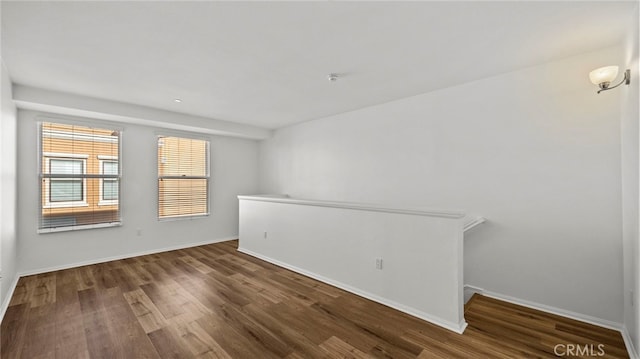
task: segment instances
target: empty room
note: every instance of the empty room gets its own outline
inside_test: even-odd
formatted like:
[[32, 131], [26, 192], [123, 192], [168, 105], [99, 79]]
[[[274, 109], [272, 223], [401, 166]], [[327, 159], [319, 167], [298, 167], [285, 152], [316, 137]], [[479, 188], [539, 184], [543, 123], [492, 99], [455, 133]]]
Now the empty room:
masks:
[[0, 358], [559, 358], [640, 358], [640, 184], [639, 1], [290, 1], [0, 1], [1, 37], [0, 199]]

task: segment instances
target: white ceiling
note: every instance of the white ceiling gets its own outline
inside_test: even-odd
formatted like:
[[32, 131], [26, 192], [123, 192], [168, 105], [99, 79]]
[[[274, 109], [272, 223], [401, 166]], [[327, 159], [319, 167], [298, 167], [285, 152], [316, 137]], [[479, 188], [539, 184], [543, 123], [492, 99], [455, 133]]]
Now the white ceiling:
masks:
[[[251, 2], [12, 2], [2, 1], [2, 57], [15, 83], [270, 128], [275, 128], [410, 96], [617, 44], [621, 41], [637, 1], [619, 2]], [[342, 75], [339, 81], [332, 83], [325, 77], [333, 71]]]

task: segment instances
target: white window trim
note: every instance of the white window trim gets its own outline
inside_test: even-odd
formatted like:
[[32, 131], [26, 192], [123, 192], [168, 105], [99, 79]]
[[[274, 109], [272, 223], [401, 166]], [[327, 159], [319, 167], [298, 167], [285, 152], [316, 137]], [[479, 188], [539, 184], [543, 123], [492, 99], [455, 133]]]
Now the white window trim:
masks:
[[[103, 191], [104, 179], [100, 179], [99, 188], [99, 195], [98, 206], [102, 206], [119, 205], [119, 199], [113, 200], [103, 200]], [[99, 173], [103, 175], [103, 164], [106, 162], [118, 162], [118, 156], [112, 156], [98, 155], [97, 157], [99, 160]], [[113, 179], [117, 181], [121, 179], [118, 177]], [[118, 192], [118, 198], [121, 196]], [[118, 175], [119, 173], [121, 171], [118, 171]]]
[[[50, 202], [50, 192], [51, 178], [44, 178], [45, 183], [44, 190], [45, 204], [41, 207], [46, 209], [61, 208], [84, 207], [88, 207], [89, 205], [87, 201], [87, 186], [86, 179], [82, 179], [83, 200], [79, 201], [55, 202]], [[86, 170], [88, 155], [80, 154], [56, 153], [47, 152], [43, 153], [43, 157], [45, 168], [45, 173], [49, 173], [50, 159], [67, 158], [78, 160], [82, 160], [83, 164], [83, 174], [86, 174]]]
[[[42, 124], [47, 123], [62, 124], [74, 126], [82, 126], [92, 128], [98, 127], [104, 129], [110, 129], [118, 132], [118, 153], [122, 155], [122, 139], [123, 128], [115, 125], [113, 122], [93, 119], [70, 119], [63, 117], [37, 115], [38, 121], [38, 169], [41, 181], [44, 157], [48, 154], [42, 151], [43, 138], [48, 137], [56, 137], [56, 135], [42, 128]], [[70, 231], [103, 228], [122, 226], [123, 209], [118, 204], [119, 217], [117, 221], [85, 225], [73, 225], [57, 227], [41, 228], [38, 225], [37, 233], [41, 234]], [[65, 158], [84, 158], [88, 159], [90, 155], [77, 155], [65, 153], [49, 153]], [[40, 195], [37, 200], [40, 209], [39, 222], [42, 218], [42, 209], [47, 209], [42, 204], [42, 184], [40, 184]], [[106, 142], [113, 143], [112, 139], [103, 138], [101, 142]], [[121, 176], [121, 161], [120, 163], [119, 176]], [[86, 189], [86, 183], [84, 185]]]
[[209, 210], [205, 213], [197, 214], [176, 215], [163, 217], [158, 217], [159, 222], [174, 221], [178, 221], [187, 219], [191, 220], [201, 218], [205, 218], [209, 216], [210, 216]]
[[60, 227], [44, 228], [38, 229], [37, 234], [51, 233], [62, 232], [73, 230], [82, 230], [91, 229], [104, 228], [122, 226], [121, 220], [117, 222], [102, 223], [85, 225], [68, 226]]
[[161, 141], [163, 137], [177, 137], [195, 140], [199, 140], [207, 142], [206, 151], [206, 159], [207, 169], [206, 176], [199, 177], [206, 180], [207, 194], [206, 212], [202, 213], [168, 216], [160, 217], [160, 192], [159, 183], [161, 179], [172, 176], [161, 176], [158, 172], [160, 164], [166, 162], [166, 158], [159, 159], [156, 155], [156, 164], [157, 186], [156, 192], [157, 208], [156, 219], [161, 222], [168, 221], [175, 221], [201, 218], [210, 216], [211, 206], [211, 152], [211, 138], [209, 137], [196, 134], [186, 133], [178, 131], [164, 131], [160, 132], [156, 132], [156, 154], [159, 147], [164, 147], [164, 141]]

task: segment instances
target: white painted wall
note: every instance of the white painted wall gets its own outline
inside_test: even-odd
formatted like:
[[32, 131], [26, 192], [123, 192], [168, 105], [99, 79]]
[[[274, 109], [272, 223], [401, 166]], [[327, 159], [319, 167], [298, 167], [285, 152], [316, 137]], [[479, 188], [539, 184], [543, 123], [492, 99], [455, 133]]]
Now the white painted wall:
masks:
[[486, 217], [489, 222], [469, 233], [465, 241], [465, 282], [490, 291], [576, 313], [583, 317], [620, 325], [623, 319], [620, 146], [620, 90], [595, 95], [596, 87], [588, 81], [588, 72], [601, 65], [620, 63], [623, 49], [615, 47], [420, 95], [280, 129], [268, 140], [262, 141], [260, 155], [260, 193], [287, 193], [293, 197], [373, 203], [389, 203], [459, 209]]
[[79, 95], [14, 84], [13, 91], [13, 97], [14, 101], [20, 109], [25, 109], [98, 119], [146, 126], [168, 128], [178, 130], [189, 131], [207, 134], [254, 139], [263, 139], [270, 136], [271, 131], [266, 129], [253, 126], [163, 110], [127, 103], [95, 98]]
[[[635, 7], [624, 46], [624, 62], [620, 65], [631, 70], [632, 77], [631, 84], [620, 88], [622, 100], [621, 123], [622, 158], [622, 202], [623, 208], [624, 292], [624, 325], [634, 346], [636, 353], [640, 351], [640, 314], [638, 298], [640, 291], [640, 269], [639, 218], [640, 214], [639, 207], [640, 184], [639, 173], [640, 148], [639, 137], [640, 98], [639, 87], [640, 78], [638, 74], [640, 70], [639, 65], [639, 29], [640, 7]], [[635, 303], [631, 302], [633, 297]]]
[[0, 267], [2, 278], [0, 282], [0, 320], [7, 306], [13, 285], [17, 277], [17, 256], [16, 201], [17, 170], [16, 166], [17, 150], [16, 109], [12, 101], [11, 83], [8, 72], [1, 58], [0, 59], [1, 83], [0, 96], [1, 100], [0, 135]]
[[[211, 193], [210, 216], [202, 218], [159, 222], [157, 218], [157, 200], [156, 135], [161, 129], [143, 126], [118, 123], [112, 126], [123, 128], [122, 139], [122, 181], [121, 196], [122, 226], [109, 228], [44, 234], [37, 234], [38, 209], [37, 142], [37, 116], [44, 114], [32, 111], [18, 110], [18, 199], [18, 224], [20, 263], [20, 271], [29, 273], [114, 257], [132, 256], [142, 252], [152, 251], [204, 242], [238, 238], [238, 205], [236, 195], [243, 193], [255, 193], [257, 186], [257, 174], [258, 144], [252, 140], [211, 136]], [[137, 228], [141, 229], [142, 236], [137, 236]]]
[[[460, 333], [466, 328], [463, 314], [462, 275], [463, 215], [437, 211], [404, 213], [402, 209], [390, 209], [378, 206], [359, 206], [348, 203], [329, 203], [267, 197], [240, 197], [240, 240], [239, 250], [390, 306]], [[376, 258], [382, 258], [382, 269], [376, 269]]]

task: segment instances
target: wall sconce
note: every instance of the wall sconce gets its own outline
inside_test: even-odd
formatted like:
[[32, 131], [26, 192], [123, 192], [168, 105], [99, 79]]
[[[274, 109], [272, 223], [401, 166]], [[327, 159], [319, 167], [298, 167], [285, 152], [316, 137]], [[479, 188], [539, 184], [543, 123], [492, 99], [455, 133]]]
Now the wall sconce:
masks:
[[600, 90], [596, 92], [598, 93], [615, 88], [623, 84], [628, 85], [630, 84], [630, 70], [626, 69], [624, 73], [624, 79], [619, 83], [613, 86], [610, 86], [611, 82], [618, 76], [619, 66], [606, 66], [594, 70], [589, 73], [589, 77], [592, 83], [599, 86]]

